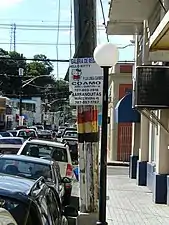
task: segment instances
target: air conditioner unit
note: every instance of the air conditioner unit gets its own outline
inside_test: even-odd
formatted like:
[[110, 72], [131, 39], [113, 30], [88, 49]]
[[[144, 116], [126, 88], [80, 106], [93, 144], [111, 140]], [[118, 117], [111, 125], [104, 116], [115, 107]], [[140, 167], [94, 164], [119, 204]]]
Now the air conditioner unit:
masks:
[[169, 108], [169, 67], [165, 66], [154, 66], [150, 65], [152, 66], [138, 66], [136, 69], [135, 86], [134, 84], [135, 87], [133, 91], [133, 107], [135, 108], [139, 108], [156, 109]]

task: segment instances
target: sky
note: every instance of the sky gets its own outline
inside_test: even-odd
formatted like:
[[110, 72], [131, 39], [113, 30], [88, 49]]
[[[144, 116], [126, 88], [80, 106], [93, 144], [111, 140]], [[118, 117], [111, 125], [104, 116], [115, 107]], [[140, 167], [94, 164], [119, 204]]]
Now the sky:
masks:
[[[14, 23], [16, 26], [15, 35], [16, 45], [16, 51], [23, 54], [26, 58], [32, 58], [36, 54], [45, 54], [50, 59], [64, 59], [69, 60], [74, 55], [74, 24], [71, 28], [71, 21], [73, 21], [73, 11], [71, 14], [71, 9], [73, 9], [72, 0], [61, 0], [60, 7], [60, 16], [58, 15], [59, 9], [59, 0], [0, 0], [0, 47], [8, 51], [14, 50]], [[54, 62], [54, 73], [56, 77], [64, 78], [69, 65], [69, 63], [58, 63]], [[110, 36], [110, 41], [120, 47], [130, 44], [130, 40], [132, 40], [132, 36]], [[133, 51], [133, 46], [120, 50], [120, 61], [127, 60], [133, 60], [134, 56]], [[106, 34], [104, 28], [98, 30], [98, 44], [107, 42]], [[97, 0], [97, 22], [99, 26], [103, 23], [103, 19], [99, 0]], [[108, 20], [109, 0], [103, 0], [103, 3], [106, 20]], [[57, 29], [58, 25], [60, 26], [60, 30]], [[12, 45], [9, 45], [11, 41]]]

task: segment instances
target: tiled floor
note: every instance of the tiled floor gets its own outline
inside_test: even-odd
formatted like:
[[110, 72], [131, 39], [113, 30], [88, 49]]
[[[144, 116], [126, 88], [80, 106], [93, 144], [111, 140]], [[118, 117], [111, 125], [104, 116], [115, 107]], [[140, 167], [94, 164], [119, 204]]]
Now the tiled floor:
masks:
[[[169, 225], [169, 206], [163, 205], [157, 205], [152, 202], [152, 194], [147, 187], [138, 187], [135, 180], [128, 179], [128, 175], [123, 175], [123, 171], [119, 173], [108, 175], [108, 191], [107, 195], [109, 196], [109, 200], [107, 202], [107, 219], [108, 225], [136, 225], [134, 224], [141, 225], [160, 225], [158, 224]], [[128, 169], [124, 168], [124, 171]], [[114, 169], [112, 166], [112, 170]]]

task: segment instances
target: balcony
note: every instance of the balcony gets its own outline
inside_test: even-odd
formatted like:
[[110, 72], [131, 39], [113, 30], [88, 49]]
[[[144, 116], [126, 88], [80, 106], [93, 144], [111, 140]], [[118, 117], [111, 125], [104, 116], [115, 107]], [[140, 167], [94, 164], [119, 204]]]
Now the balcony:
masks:
[[110, 35], [134, 35], [137, 31], [137, 33], [142, 34], [142, 26], [143, 20], [147, 19], [148, 20], [152, 13], [155, 9], [158, 2], [154, 0], [128, 0], [126, 5], [126, 0], [111, 0], [110, 4], [109, 15], [109, 20], [107, 28], [107, 33]]

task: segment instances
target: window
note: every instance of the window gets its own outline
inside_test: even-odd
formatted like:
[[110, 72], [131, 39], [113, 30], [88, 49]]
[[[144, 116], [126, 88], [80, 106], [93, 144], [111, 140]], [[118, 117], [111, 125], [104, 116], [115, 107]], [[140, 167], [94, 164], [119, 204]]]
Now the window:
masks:
[[77, 132], [74, 132], [66, 131], [64, 135], [65, 137], [69, 137], [78, 138], [78, 136]]
[[56, 161], [66, 162], [68, 161], [67, 156], [67, 152], [66, 148], [55, 147], [47, 145], [34, 144], [28, 143], [27, 143], [24, 148], [21, 154], [26, 155], [30, 155], [31, 149], [35, 147], [39, 149], [39, 157], [51, 157]]
[[8, 138], [10, 139], [6, 138], [6, 139], [1, 138], [0, 140], [0, 144], [11, 144], [22, 145], [23, 144], [22, 139], [21, 139], [17, 138], [19, 139], [15, 138], [17, 139], [13, 138]]
[[6, 174], [15, 175], [28, 178], [30, 179], [34, 179], [35, 180], [42, 176], [47, 180], [45, 181], [52, 181], [52, 174], [50, 165], [42, 164], [34, 162], [17, 160], [13, 159], [8, 159], [0, 158], [0, 172]]

